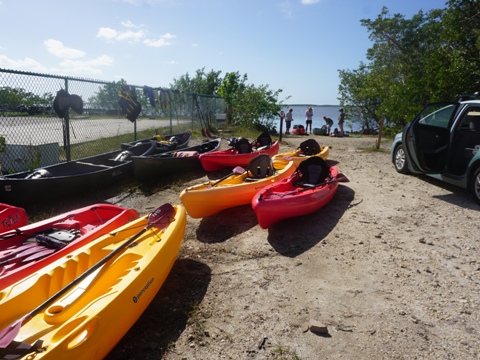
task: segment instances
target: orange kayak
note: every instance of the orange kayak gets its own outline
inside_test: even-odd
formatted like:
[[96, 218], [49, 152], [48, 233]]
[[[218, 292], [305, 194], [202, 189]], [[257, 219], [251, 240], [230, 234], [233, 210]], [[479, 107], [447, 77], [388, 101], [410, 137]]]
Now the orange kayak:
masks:
[[292, 162], [282, 162], [277, 163], [273, 162], [274, 173], [258, 180], [252, 176], [252, 169], [245, 169], [239, 174], [233, 174], [224, 179], [219, 182], [213, 180], [206, 183], [195, 185], [185, 189], [180, 193], [180, 198], [188, 213], [193, 218], [201, 218], [212, 215], [226, 209], [250, 203], [254, 195], [261, 189], [267, 186], [290, 176], [296, 170]]

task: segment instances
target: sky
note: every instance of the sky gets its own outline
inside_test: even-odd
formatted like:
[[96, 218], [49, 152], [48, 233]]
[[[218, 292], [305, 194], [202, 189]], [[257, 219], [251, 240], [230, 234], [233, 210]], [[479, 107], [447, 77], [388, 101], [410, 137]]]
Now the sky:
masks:
[[256, 86], [267, 85], [272, 90], [282, 90], [278, 99], [287, 104], [338, 105], [339, 70], [353, 70], [358, 68], [361, 62], [366, 62], [366, 52], [372, 45], [365, 28], [360, 25], [360, 19], [375, 19], [385, 5], [391, 15], [399, 13], [408, 19], [420, 11], [445, 8], [447, 0], [159, 0], [0, 0], [0, 68], [107, 81], [123, 80], [132, 85], [169, 88], [173, 81], [188, 73], [193, 78], [198, 69], [221, 71], [221, 77], [230, 72], [237, 72], [248, 77], [248, 83]]

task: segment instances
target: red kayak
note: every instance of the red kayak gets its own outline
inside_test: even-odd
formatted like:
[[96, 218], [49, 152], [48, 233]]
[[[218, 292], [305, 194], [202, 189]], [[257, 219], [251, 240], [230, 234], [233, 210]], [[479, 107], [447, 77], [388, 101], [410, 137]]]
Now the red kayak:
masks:
[[348, 182], [349, 180], [342, 174], [338, 173], [338, 166], [333, 166], [329, 167], [323, 159], [318, 157], [312, 157], [302, 162], [293, 175], [288, 178], [261, 189], [252, 199], [252, 207], [256, 215], [260, 227], [264, 229], [268, 228], [274, 224], [288, 218], [306, 215], [316, 212], [327, 204], [333, 197], [337, 190], [339, 182]]
[[305, 129], [303, 125], [294, 125], [292, 131], [293, 134], [301, 135], [305, 135], [306, 134]]
[[245, 138], [236, 138], [232, 137], [227, 140], [229, 144], [232, 148], [224, 150], [219, 150], [199, 155], [199, 159], [205, 171], [215, 171], [227, 168], [233, 168], [237, 166], [247, 167], [251, 160], [255, 158], [260, 154], [267, 154], [271, 157], [277, 154], [279, 150], [279, 145], [278, 141], [273, 142], [269, 134], [267, 133], [262, 133], [257, 139], [252, 142]]
[[24, 209], [19, 207], [14, 206], [2, 203], [0, 203], [0, 234], [7, 231], [13, 230], [17, 228], [28, 224], [28, 217]]
[[97, 204], [75, 210], [38, 222], [28, 225], [0, 234], [0, 290], [34, 273], [45, 266], [75, 250], [86, 243], [131, 221], [139, 218], [138, 211], [109, 204]]

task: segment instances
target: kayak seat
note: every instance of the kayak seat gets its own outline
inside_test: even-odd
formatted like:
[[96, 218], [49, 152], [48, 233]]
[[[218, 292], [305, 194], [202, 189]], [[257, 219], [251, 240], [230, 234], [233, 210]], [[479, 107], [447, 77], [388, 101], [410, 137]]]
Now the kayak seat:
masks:
[[44, 169], [37, 169], [30, 174], [25, 177], [25, 179], [36, 179], [53, 177], [53, 176], [48, 170]]
[[215, 148], [215, 145], [210, 143], [204, 143], [206, 144], [202, 144], [199, 151], [201, 153], [205, 153], [211, 151]]
[[91, 224], [87, 224], [80, 229], [80, 234], [83, 235], [90, 232], [94, 230], [97, 226]]
[[330, 172], [329, 166], [327, 164], [322, 158], [318, 157], [312, 157], [308, 159], [301, 162], [297, 170], [301, 175], [301, 181], [303, 185], [317, 185], [323, 183], [326, 179]]
[[197, 156], [200, 154], [196, 151], [177, 151], [179, 152], [175, 152], [174, 155], [176, 157], [186, 157]]
[[125, 150], [118, 154], [113, 160], [116, 161], [121, 162], [130, 161], [133, 154], [131, 151]]
[[77, 220], [70, 218], [69, 218], [62, 221], [58, 222], [52, 224], [52, 228], [60, 229], [65, 230], [73, 230], [71, 229], [79, 230], [80, 228], [81, 223]]
[[271, 145], [272, 143], [272, 139], [268, 133], [269, 132], [263, 132], [263, 133], [259, 135], [255, 141], [255, 147], [267, 147]]
[[190, 131], [186, 131], [188, 132], [185, 132], [182, 136], [180, 141], [181, 143], [185, 143], [191, 136], [191, 132]]
[[248, 180], [257, 179], [262, 179], [273, 175], [275, 171], [273, 165], [271, 157], [267, 154], [261, 154], [249, 161], [248, 171], [249, 177], [247, 177]]
[[252, 146], [247, 138], [240, 138], [236, 141], [235, 146], [235, 148], [238, 152], [240, 154], [248, 153], [252, 152]]
[[309, 139], [304, 141], [300, 144], [299, 149], [300, 149], [302, 154], [307, 155], [314, 155], [320, 153], [321, 149], [320, 150], [320, 146], [318, 143], [315, 139]]

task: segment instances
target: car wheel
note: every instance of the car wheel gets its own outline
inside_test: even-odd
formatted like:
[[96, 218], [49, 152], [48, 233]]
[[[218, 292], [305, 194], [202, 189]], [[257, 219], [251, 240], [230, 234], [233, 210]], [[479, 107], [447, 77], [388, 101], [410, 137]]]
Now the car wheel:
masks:
[[393, 158], [396, 171], [403, 174], [407, 174], [411, 172], [408, 169], [406, 155], [403, 145], [398, 145], [395, 149], [394, 154], [394, 158]]
[[480, 167], [474, 171], [472, 178], [470, 182], [470, 191], [475, 201], [479, 204], [480, 204]]

